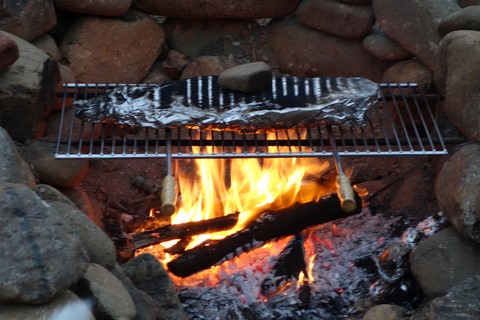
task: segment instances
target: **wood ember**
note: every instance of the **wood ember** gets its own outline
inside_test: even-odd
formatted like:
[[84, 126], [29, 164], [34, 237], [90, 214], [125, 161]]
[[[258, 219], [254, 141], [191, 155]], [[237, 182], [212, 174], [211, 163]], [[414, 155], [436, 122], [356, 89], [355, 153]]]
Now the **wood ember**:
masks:
[[296, 205], [273, 212], [269, 211], [262, 214], [257, 219], [253, 221], [242, 230], [220, 240], [213, 240], [186, 251], [181, 255], [167, 264], [170, 271], [177, 276], [182, 277], [187, 277], [199, 271], [207, 269], [216, 264], [266, 242], [275, 239], [296, 234], [308, 227], [328, 222], [360, 213], [362, 209], [361, 200], [356, 193], [357, 209], [350, 213], [343, 211], [341, 207], [340, 202], [336, 193], [324, 198], [317, 202], [310, 202]]

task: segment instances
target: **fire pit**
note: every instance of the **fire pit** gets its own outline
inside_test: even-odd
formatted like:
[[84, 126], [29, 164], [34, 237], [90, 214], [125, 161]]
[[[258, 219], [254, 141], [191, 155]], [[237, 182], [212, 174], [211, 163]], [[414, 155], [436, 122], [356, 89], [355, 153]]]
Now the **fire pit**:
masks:
[[[104, 123], [91, 123], [77, 119], [69, 106], [78, 99], [99, 96], [117, 84], [66, 84], [62, 93], [62, 119], [57, 144], [56, 158], [116, 159], [161, 158], [166, 159], [167, 177], [175, 177], [176, 191], [168, 200], [178, 208], [174, 214], [163, 208], [153, 209], [143, 225], [131, 232], [119, 248], [123, 258], [146, 252], [152, 253], [166, 264], [188, 311], [212, 319], [224, 306], [227, 312], [219, 318], [256, 319], [325, 319], [356, 314], [363, 309], [364, 297], [381, 300], [390, 295], [395, 298], [402, 294], [412, 297], [405, 302], [415, 304], [416, 288], [404, 274], [389, 283], [381, 262], [371, 258], [385, 251], [394, 241], [378, 241], [383, 238], [392, 239], [391, 233], [408, 234], [409, 230], [403, 217], [376, 215], [369, 212], [367, 202], [362, 204], [357, 193], [365, 196], [365, 189], [355, 192], [356, 209], [346, 213], [335, 189], [335, 176], [328, 160], [333, 159], [338, 173], [344, 173], [340, 157], [383, 156], [420, 156], [446, 154], [446, 149], [434, 116], [434, 111], [441, 99], [439, 95], [419, 91], [414, 83], [391, 84], [379, 84], [380, 99], [368, 113], [368, 119], [364, 125], [318, 124], [307, 128], [260, 130], [252, 133], [182, 127], [168, 128], [146, 128]], [[440, 226], [443, 220], [431, 218], [425, 222], [431, 232]], [[400, 287], [405, 288], [403, 292], [391, 293]], [[411, 249], [412, 239], [404, 244]], [[419, 227], [416, 234], [422, 233], [425, 228]], [[165, 242], [179, 239], [175, 245]]]

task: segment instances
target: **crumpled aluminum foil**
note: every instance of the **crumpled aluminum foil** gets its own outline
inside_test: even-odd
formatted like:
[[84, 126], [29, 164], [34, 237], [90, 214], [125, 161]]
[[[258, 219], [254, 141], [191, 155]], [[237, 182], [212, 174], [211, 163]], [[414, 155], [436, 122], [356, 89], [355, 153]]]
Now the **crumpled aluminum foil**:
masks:
[[186, 127], [219, 130], [229, 130], [245, 132], [267, 129], [283, 129], [314, 126], [322, 123], [346, 126], [361, 125], [365, 123], [368, 110], [379, 100], [379, 89], [377, 84], [365, 78], [354, 77], [350, 78], [332, 77], [302, 78], [290, 76], [283, 76], [272, 78], [272, 86], [255, 93], [245, 93], [222, 88], [218, 85], [216, 76], [206, 76], [181, 80], [166, 84], [143, 84], [123, 86], [108, 90], [105, 94], [86, 100], [76, 100], [74, 104], [76, 116], [82, 120], [96, 123], [109, 122], [137, 127], [169, 128], [182, 126]]

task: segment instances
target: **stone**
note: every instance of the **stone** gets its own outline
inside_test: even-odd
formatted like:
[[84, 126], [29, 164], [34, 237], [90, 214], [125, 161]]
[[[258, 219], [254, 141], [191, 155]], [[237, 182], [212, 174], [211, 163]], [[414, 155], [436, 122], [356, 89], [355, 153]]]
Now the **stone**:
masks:
[[133, 6], [138, 9], [149, 14], [170, 17], [174, 17], [190, 19], [252, 19], [269, 18], [287, 16], [293, 14], [301, 0], [265, 0], [261, 1], [251, 0], [240, 1], [232, 0], [211, 0], [199, 3], [188, 0], [177, 0], [173, 2], [169, 0], [159, 0], [155, 1], [145, 0], [133, 0]]
[[394, 61], [404, 60], [412, 58], [414, 55], [393, 40], [387, 35], [382, 31], [377, 29], [374, 30], [368, 35], [363, 39], [363, 45], [367, 51], [369, 51], [372, 55], [381, 60]]
[[173, 79], [167, 74], [162, 71], [162, 66], [161, 68], [162, 63], [161, 61], [157, 61], [152, 67], [148, 74], [141, 80], [141, 83], [156, 84], [161, 84], [172, 81]]
[[431, 70], [427, 68], [424, 64], [417, 59], [413, 58], [415, 59], [411, 59], [397, 62], [388, 68], [383, 75], [381, 81], [385, 83], [403, 83], [407, 82], [412, 83], [417, 83], [420, 92], [425, 92], [432, 86], [433, 82], [433, 74]]
[[95, 263], [90, 263], [84, 275], [71, 290], [81, 297], [88, 298], [92, 298], [94, 307], [93, 312], [97, 319], [110, 320], [133, 320], [136, 315], [136, 308], [130, 295], [125, 287], [118, 278], [105, 268]]
[[455, 12], [444, 18], [441, 22], [438, 27], [438, 32], [441, 36], [445, 36], [448, 33], [457, 30], [473, 30], [480, 31], [480, 6], [469, 6]]
[[17, 45], [15, 41], [5, 35], [0, 32], [0, 74], [6, 71], [19, 57], [19, 50]]
[[465, 237], [480, 243], [480, 196], [478, 193], [480, 186], [480, 143], [472, 142], [460, 146], [442, 165], [437, 175], [435, 185], [435, 193], [438, 203], [440, 209], [449, 220], [458, 232], [459, 232]]
[[147, 75], [150, 69], [158, 57], [165, 42], [165, 34], [163, 29], [154, 19], [143, 13], [131, 9], [128, 13], [118, 18], [107, 18], [95, 16], [80, 16], [68, 30], [60, 45], [60, 49], [64, 62], [73, 72], [78, 82], [109, 83], [137, 83]]
[[438, 232], [420, 243], [410, 254], [410, 266], [412, 274], [420, 285], [428, 299], [443, 296], [453, 287], [459, 284], [466, 279], [480, 273], [478, 266], [480, 262], [480, 245], [461, 236], [452, 226]]
[[466, 7], [471, 6], [480, 5], [480, 1], [478, 0], [457, 0], [459, 5], [463, 8]]
[[0, 30], [10, 33], [27, 41], [30, 41], [47, 32], [55, 26], [57, 22], [55, 10], [54, 1], [50, 0], [3, 0], [0, 9]]
[[39, 184], [32, 188], [32, 189], [41, 199], [47, 202], [60, 202], [70, 206], [75, 207], [75, 203], [73, 202], [67, 197], [58, 190], [55, 188], [49, 185], [45, 184]]
[[206, 55], [232, 57], [239, 63], [252, 62], [252, 53], [256, 51], [256, 46], [262, 47], [264, 43], [259, 35], [260, 29], [259, 25], [256, 21], [250, 20], [210, 20], [188, 19], [172, 19], [170, 18], [165, 21], [164, 25], [170, 49], [174, 50], [186, 56], [191, 59]]
[[403, 1], [391, 0], [373, 0], [373, 7], [376, 19], [382, 30], [390, 37], [414, 55], [431, 70], [436, 72], [438, 68], [437, 61], [438, 48], [441, 38], [437, 31], [438, 24], [446, 17], [460, 8], [455, 0], [424, 1], [424, 0]]
[[64, 0], [55, 0], [55, 5], [59, 8], [63, 10], [68, 12], [72, 12], [89, 15], [108, 16], [114, 17], [115, 16], [120, 16], [126, 13], [130, 8], [133, 0], [94, 0], [86, 1]]
[[32, 187], [36, 185], [36, 178], [31, 168], [20, 155], [14, 143], [6, 130], [0, 127], [0, 184], [5, 183], [20, 183]]
[[219, 74], [218, 81], [219, 86], [229, 89], [249, 93], [255, 92], [271, 86], [272, 82], [272, 68], [264, 62], [252, 62], [254, 63], [245, 64], [233, 67], [226, 70]]
[[122, 268], [125, 274], [137, 288], [143, 291], [153, 298], [157, 303], [159, 310], [170, 315], [170, 316], [164, 320], [188, 320], [187, 316], [181, 305], [175, 288], [168, 274], [161, 263], [153, 255], [146, 253], [137, 256], [122, 265]]
[[[143, 291], [138, 289], [132, 282], [125, 274], [122, 269], [120, 265], [116, 264], [111, 271], [122, 283], [128, 291], [136, 307], [137, 314], [135, 319], [142, 320], [159, 320], [168, 319], [165, 310], [160, 311], [155, 300]], [[171, 319], [174, 320], [175, 318]]]
[[476, 275], [465, 280], [461, 283], [451, 288], [445, 296], [433, 299], [430, 303], [429, 309], [430, 309], [430, 319], [452, 319], [475, 320], [480, 318], [480, 302], [479, 298], [480, 294], [480, 275]]
[[169, 77], [173, 79], [179, 79], [184, 68], [191, 62], [186, 55], [182, 53], [175, 50], [169, 50], [166, 58], [161, 64], [161, 71]]
[[480, 31], [459, 30], [448, 33], [441, 41], [439, 58], [441, 69], [435, 76], [435, 84], [444, 82], [444, 87], [445, 103], [445, 112], [453, 125], [463, 134], [469, 139], [477, 142], [480, 138], [480, 121], [478, 121], [478, 115], [480, 111], [480, 90], [478, 90], [480, 84], [480, 80], [478, 76], [480, 72]]
[[2, 262], [0, 276], [0, 302], [13, 302], [35, 304], [45, 303], [66, 290], [80, 279], [86, 270], [88, 263], [88, 256], [76, 233], [65, 220], [60, 217], [55, 210], [38, 197], [31, 189], [24, 185], [4, 183], [0, 185], [0, 238], [0, 258]]
[[294, 16], [283, 19], [275, 20], [269, 24], [267, 36], [281, 72], [300, 77], [332, 76], [345, 77], [363, 77], [378, 82], [389, 64], [373, 57], [362, 45], [362, 39], [347, 39], [336, 37], [320, 31], [302, 26]]
[[337, 36], [345, 38], [360, 38], [365, 36], [370, 32], [375, 20], [371, 5], [360, 5], [348, 4], [337, 1], [325, 0], [303, 0], [297, 9], [296, 16], [303, 25]]
[[183, 79], [201, 76], [218, 75], [224, 71], [236, 65], [234, 61], [230, 59], [224, 57], [212, 56], [203, 56], [194, 60], [184, 68], [181, 78]]
[[40, 181], [58, 188], [59, 187], [73, 187], [78, 185], [85, 177], [89, 172], [88, 160], [84, 159], [55, 159], [56, 145], [55, 143], [36, 140], [19, 147], [19, 150], [23, 158], [31, 165], [38, 176]]
[[104, 230], [105, 226], [103, 219], [103, 211], [100, 205], [95, 198], [89, 197], [87, 193], [79, 186], [74, 187], [61, 189], [62, 194], [75, 204], [73, 206], [77, 208], [88, 216], [90, 220], [94, 222], [100, 229]]
[[59, 62], [61, 57], [59, 49], [54, 39], [47, 33], [44, 34], [36, 38], [29, 42], [32, 44], [43, 51], [44, 52], [51, 57], [54, 61]]
[[71, 227], [76, 231], [79, 238], [86, 250], [88, 254], [90, 262], [100, 265], [107, 269], [112, 269], [116, 262], [116, 250], [113, 242], [104, 231], [97, 226], [85, 213], [67, 204], [56, 201], [48, 201], [47, 203], [56, 210], [59, 215], [68, 222]]
[[57, 63], [41, 50], [22, 39], [6, 32], [0, 31], [4, 35], [15, 41], [19, 49], [19, 59], [8, 68], [8, 70], [0, 75], [0, 126], [7, 130], [14, 141], [23, 141], [34, 138], [38, 134], [37, 130], [41, 129], [40, 122], [51, 113], [49, 108], [53, 105], [55, 98], [55, 86], [60, 80], [59, 72]]
[[400, 320], [405, 319], [406, 309], [400, 306], [387, 304], [381, 304], [373, 307], [368, 310], [363, 317], [362, 320]]
[[37, 320], [41, 319], [56, 320], [96, 320], [91, 312], [91, 307], [87, 301], [81, 299], [71, 291], [65, 291], [54, 298], [46, 304], [38, 305], [14, 304], [8, 304], [0, 305], [0, 319], [17, 320]]

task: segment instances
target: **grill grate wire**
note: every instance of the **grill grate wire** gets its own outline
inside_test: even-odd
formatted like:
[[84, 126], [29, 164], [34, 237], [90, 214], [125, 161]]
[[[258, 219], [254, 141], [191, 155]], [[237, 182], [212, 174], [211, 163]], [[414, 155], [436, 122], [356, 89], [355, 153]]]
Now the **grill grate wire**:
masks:
[[[120, 125], [87, 123], [75, 118], [72, 105], [73, 101], [98, 96], [113, 87], [138, 84], [92, 84], [73, 83], [64, 85], [63, 91], [58, 93], [62, 105], [55, 157], [59, 159], [98, 158], [166, 158], [169, 153], [172, 159], [193, 158], [220, 158], [325, 157], [332, 156], [334, 151], [330, 143], [326, 124], [309, 128], [261, 131], [254, 133], [237, 133], [225, 131], [200, 130], [182, 127], [157, 129], [147, 128], [134, 128]], [[441, 101], [441, 95], [419, 92], [417, 84], [412, 83], [383, 83], [379, 85], [381, 96], [378, 102], [369, 112], [368, 121], [362, 126], [331, 126], [335, 145], [339, 156], [367, 156], [432, 155], [446, 154], [447, 150], [435, 118], [436, 111]], [[169, 151], [166, 142], [167, 133], [171, 138]]]

